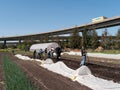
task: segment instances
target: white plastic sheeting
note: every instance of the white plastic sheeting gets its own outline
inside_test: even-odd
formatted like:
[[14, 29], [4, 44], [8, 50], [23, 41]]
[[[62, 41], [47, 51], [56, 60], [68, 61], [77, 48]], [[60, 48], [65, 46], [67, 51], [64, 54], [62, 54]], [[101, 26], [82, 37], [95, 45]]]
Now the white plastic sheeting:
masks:
[[23, 56], [20, 54], [16, 54], [15, 56], [20, 59], [25, 60], [33, 60], [27, 56]]
[[[93, 57], [97, 57], [104, 58], [113, 59], [120, 60], [120, 54], [109, 54], [97, 53], [87, 53], [87, 56]], [[71, 51], [69, 52], [64, 52], [63, 55], [65, 53], [71, 55], [77, 55], [81, 56], [81, 52], [77, 52]]]
[[81, 67], [77, 69], [74, 75], [76, 76], [81, 75], [87, 75], [91, 74], [91, 73], [90, 69], [86, 66], [81, 66]]
[[116, 82], [106, 80], [101, 78], [96, 77], [93, 75], [79, 75], [76, 79], [76, 81], [92, 89], [93, 90], [120, 90], [120, 84], [118, 83], [114, 83]]
[[43, 62], [43, 63], [48, 64], [53, 64], [54, 63], [52, 59], [48, 58], [44, 61]]
[[75, 70], [68, 68], [63, 62], [59, 61], [59, 62], [51, 64], [45, 64], [45, 63], [41, 65], [43, 67], [53, 72], [60, 74], [73, 80], [74, 81], [80, 82], [79, 83], [84, 85], [94, 90], [120, 90], [120, 84], [118, 83], [114, 83], [116, 82], [111, 81], [96, 77], [93, 75], [91, 73], [90, 69], [86, 66], [82, 66], [79, 68]]
[[74, 70], [67, 67], [63, 62], [60, 61], [52, 64], [45, 64], [45, 63], [41, 65], [43, 67], [51, 71], [62, 75], [66, 77], [70, 77], [69, 78], [73, 76], [72, 73], [74, 73]]
[[[90, 69], [86, 66], [82, 66], [79, 68], [75, 70], [72, 69], [68, 67], [61, 61], [54, 63], [53, 63], [52, 59], [47, 59], [44, 61], [45, 60], [40, 60], [41, 64], [39, 65], [51, 71], [59, 74], [69, 78], [73, 80], [74, 81], [80, 82], [79, 83], [84, 85], [94, 90], [120, 90], [120, 83], [116, 83], [112, 81], [107, 80], [96, 77], [93, 75], [91, 73]], [[21, 55], [16, 55], [16, 57], [21, 58], [23, 60], [29, 60], [29, 58], [25, 56], [22, 57]]]
[[41, 43], [39, 44], [34, 44], [30, 47], [30, 51], [34, 52], [32, 51], [36, 50], [37, 52], [41, 49], [44, 51], [46, 47], [48, 51], [49, 50], [52, 48], [56, 49], [55, 48], [60, 46], [56, 43]]
[[16, 54], [15, 56], [20, 59], [23, 60], [28, 60], [33, 61], [33, 60], [38, 62], [43, 63], [43, 60], [30, 58], [28, 56], [24, 56], [20, 54]]

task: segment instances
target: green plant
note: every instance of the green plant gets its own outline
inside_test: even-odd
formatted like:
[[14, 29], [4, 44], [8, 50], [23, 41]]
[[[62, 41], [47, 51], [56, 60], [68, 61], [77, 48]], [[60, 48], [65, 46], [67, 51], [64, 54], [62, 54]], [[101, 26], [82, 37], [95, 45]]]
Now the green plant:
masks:
[[5, 75], [6, 83], [6, 90], [35, 90], [35, 88], [31, 83], [26, 77], [25, 75], [22, 71], [18, 66], [18, 65], [13, 62], [7, 55], [4, 55], [3, 58], [3, 67]]

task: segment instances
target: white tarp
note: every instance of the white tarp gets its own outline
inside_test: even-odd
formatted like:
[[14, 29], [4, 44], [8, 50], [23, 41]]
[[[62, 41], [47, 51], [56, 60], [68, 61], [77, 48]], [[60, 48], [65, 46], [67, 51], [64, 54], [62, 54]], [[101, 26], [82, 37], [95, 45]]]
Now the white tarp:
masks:
[[[87, 53], [88, 58], [89, 56], [92, 57], [97, 57], [104, 58], [113, 59], [120, 60], [120, 54], [109, 54], [97, 53]], [[66, 54], [73, 55], [77, 55], [81, 56], [81, 52], [77, 52], [72, 51], [68, 52], [64, 52], [63, 55], [65, 53]]]
[[48, 51], [49, 50], [52, 48], [54, 48], [54, 49], [59, 46], [57, 43], [41, 43], [39, 44], [34, 44], [30, 47], [30, 51], [34, 52], [32, 51], [36, 50], [38, 52], [40, 49], [45, 50], [46, 47]]
[[[38, 61], [41, 61], [40, 67], [41, 66], [49, 70], [62, 75], [71, 79], [74, 81], [80, 82], [79, 83], [84, 85], [92, 89], [93, 90], [120, 90], [120, 83], [116, 83], [112, 81], [103, 79], [98, 77], [96, 77], [93, 75], [92, 74], [90, 70], [87, 66], [82, 66], [75, 70], [72, 69], [68, 67], [61, 61], [54, 63], [53, 62], [51, 59], [48, 59], [44, 61], [40, 60]], [[29, 60], [29, 58], [25, 56], [22, 57], [22, 55], [15, 55], [15, 56], [24, 60], [27, 60], [25, 59]]]
[[59, 61], [59, 62], [51, 64], [45, 64], [45, 63], [42, 65], [41, 66], [49, 70], [62, 75], [66, 77], [70, 78], [74, 81], [80, 82], [79, 83], [84, 85], [92, 89], [93, 90], [120, 90], [120, 83], [116, 83], [112, 81], [107, 80], [97, 77], [96, 77], [93, 75], [92, 74], [90, 70], [87, 66], [82, 66], [75, 70], [68, 68], [63, 62]]

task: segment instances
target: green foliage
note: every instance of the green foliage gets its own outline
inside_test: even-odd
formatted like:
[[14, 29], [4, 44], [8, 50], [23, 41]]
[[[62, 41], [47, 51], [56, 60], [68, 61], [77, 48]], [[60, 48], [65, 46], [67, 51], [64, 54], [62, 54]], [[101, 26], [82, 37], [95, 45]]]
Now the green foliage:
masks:
[[120, 29], [119, 29], [116, 36], [118, 37], [116, 38], [120, 40]]
[[108, 36], [108, 32], [106, 28], [102, 34], [102, 37], [101, 44], [104, 49], [108, 49], [108, 45], [109, 41]]
[[86, 49], [87, 41], [87, 29], [85, 29], [82, 33], [82, 47], [83, 45]]
[[117, 33], [115, 46], [117, 48], [115, 49], [120, 49], [120, 28]]
[[4, 49], [8, 47], [3, 44], [1, 44], [0, 47], [0, 49]]
[[24, 44], [19, 44], [18, 43], [17, 48], [21, 50], [29, 51], [29, 47], [31, 46]]
[[96, 48], [99, 46], [98, 37], [97, 32], [94, 30], [90, 30], [92, 31], [88, 31], [86, 34], [86, 47], [89, 48], [95, 49]]
[[18, 44], [17, 47], [18, 49], [22, 49], [22, 48], [21, 44]]
[[76, 28], [71, 36], [70, 44], [71, 48], [75, 49], [76, 48], [80, 48], [81, 46], [80, 41], [81, 43], [81, 37], [80, 39], [79, 33], [77, 29], [78, 28]]
[[87, 48], [92, 46], [91, 42], [92, 40], [91, 41], [92, 35], [91, 31], [87, 31], [86, 36], [86, 46]]
[[17, 47], [14, 45], [9, 45], [8, 48], [15, 49]]
[[5, 73], [6, 85], [6, 90], [35, 90], [35, 89], [30, 82], [26, 77], [25, 75], [19, 67], [13, 62], [12, 62], [8, 56], [4, 55], [3, 60], [3, 68]]
[[35, 40], [31, 39], [29, 40], [24, 40], [24, 42], [18, 44], [17, 47], [17, 48], [22, 50], [29, 51], [30, 46], [33, 44], [37, 43]]
[[92, 49], [96, 49], [99, 45], [98, 36], [96, 31], [94, 29], [92, 32], [91, 43], [91, 45]]

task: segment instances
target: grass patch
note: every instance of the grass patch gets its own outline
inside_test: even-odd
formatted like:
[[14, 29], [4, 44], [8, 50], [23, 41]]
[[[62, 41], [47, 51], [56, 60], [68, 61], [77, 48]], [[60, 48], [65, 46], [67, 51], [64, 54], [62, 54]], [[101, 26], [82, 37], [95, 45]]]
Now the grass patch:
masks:
[[31, 55], [32, 57], [33, 53], [33, 52], [21, 50], [19, 49], [14, 49], [9, 48], [5, 49], [0, 49], [0, 52], [6, 52], [13, 53], [14, 50], [14, 54], [18, 54], [27, 55]]
[[4, 55], [3, 58], [3, 67], [5, 75], [6, 83], [6, 90], [36, 90], [36, 89], [26, 77], [24, 73], [22, 71], [18, 66], [18, 65], [13, 62], [7, 55]]

